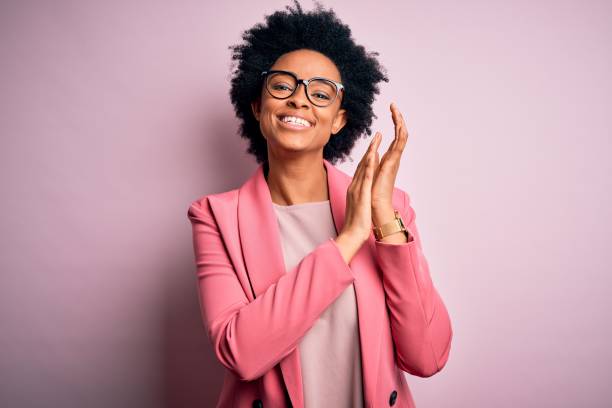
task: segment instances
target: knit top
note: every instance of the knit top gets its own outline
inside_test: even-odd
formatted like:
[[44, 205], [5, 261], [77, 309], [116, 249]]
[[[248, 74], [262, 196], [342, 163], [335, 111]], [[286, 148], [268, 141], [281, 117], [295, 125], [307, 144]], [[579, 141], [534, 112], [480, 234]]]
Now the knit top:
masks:
[[[324, 311], [299, 342], [297, 347], [300, 358], [305, 408], [326, 407], [363, 407], [362, 373], [357, 311], [354, 285], [350, 284]], [[286, 270], [295, 267], [301, 259], [326, 240], [337, 236], [329, 200], [304, 203], [286, 206], [272, 203], [277, 217]]]

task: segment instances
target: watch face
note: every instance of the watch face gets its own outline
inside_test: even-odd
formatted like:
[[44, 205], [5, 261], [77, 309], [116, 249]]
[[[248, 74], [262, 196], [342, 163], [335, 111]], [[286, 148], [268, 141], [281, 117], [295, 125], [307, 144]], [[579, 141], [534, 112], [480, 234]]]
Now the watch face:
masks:
[[403, 221], [400, 214], [398, 210], [395, 210], [395, 214], [396, 220], [397, 220], [399, 225], [403, 228], [404, 226]]

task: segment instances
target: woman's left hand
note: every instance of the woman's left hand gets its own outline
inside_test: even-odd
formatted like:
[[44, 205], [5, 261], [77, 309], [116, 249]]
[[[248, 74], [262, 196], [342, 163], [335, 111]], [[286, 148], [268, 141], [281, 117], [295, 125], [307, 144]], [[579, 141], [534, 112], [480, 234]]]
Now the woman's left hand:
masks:
[[392, 203], [392, 193], [394, 188], [396, 176], [400, 165], [400, 159], [408, 138], [408, 134], [403, 116], [398, 109], [395, 103], [391, 103], [390, 108], [395, 128], [395, 137], [388, 149], [380, 159], [376, 152], [374, 176], [372, 188], [372, 220], [375, 226], [379, 226], [386, 222], [393, 220], [394, 215], [394, 211]]

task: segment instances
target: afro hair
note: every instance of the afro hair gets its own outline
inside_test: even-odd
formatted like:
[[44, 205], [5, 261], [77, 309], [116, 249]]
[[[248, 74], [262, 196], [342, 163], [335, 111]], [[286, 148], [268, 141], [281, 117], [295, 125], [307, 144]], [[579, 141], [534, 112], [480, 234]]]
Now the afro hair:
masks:
[[232, 74], [230, 96], [236, 115], [241, 121], [239, 131], [241, 137], [250, 141], [247, 152], [255, 156], [257, 163], [267, 163], [267, 142], [261, 133], [259, 123], [254, 116], [251, 109], [251, 102], [259, 98], [262, 86], [261, 71], [269, 69], [281, 55], [297, 49], [308, 49], [320, 52], [332, 60], [341, 74], [341, 81], [345, 87], [345, 97], [342, 98], [341, 107], [347, 111], [347, 123], [325, 146], [323, 152], [323, 157], [335, 165], [338, 160], [344, 161], [352, 149], [358, 137], [364, 133], [371, 135], [372, 118], [377, 118], [372, 109], [375, 94], [379, 94], [378, 81], [389, 81], [385, 70], [376, 59], [377, 52], [367, 53], [364, 47], [355, 43], [350, 28], [339, 20], [332, 9], [324, 10], [321, 4], [315, 0], [316, 10], [304, 13], [298, 1], [294, 0], [296, 9], [286, 6], [287, 11], [277, 11], [270, 15], [265, 15], [266, 24], [258, 23], [242, 33], [243, 44], [228, 46], [232, 51]]

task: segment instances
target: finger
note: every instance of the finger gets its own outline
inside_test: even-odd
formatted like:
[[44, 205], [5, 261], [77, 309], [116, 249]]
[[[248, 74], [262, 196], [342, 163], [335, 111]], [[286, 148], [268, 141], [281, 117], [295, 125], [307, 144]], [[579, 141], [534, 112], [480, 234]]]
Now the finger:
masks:
[[363, 180], [363, 176], [369, 159], [369, 155], [376, 140], [379, 133], [375, 134], [370, 143], [361, 160], [357, 170], [354, 177], [355, 187], [356, 192], [359, 193]]
[[[375, 148], [373, 155], [373, 165], [372, 178], [374, 179], [378, 173], [379, 169], [380, 161], [380, 159], [378, 151], [378, 146], [380, 145], [380, 141], [379, 141]], [[371, 185], [370, 189], [373, 185], [373, 179]]]
[[363, 170], [367, 162], [368, 155], [371, 150], [373, 145], [376, 140], [378, 133], [371, 139], [371, 141], [366, 151], [362, 157], [355, 171], [351, 185], [355, 184], [358, 187], [361, 183]]
[[360, 162], [359, 169], [360, 174], [363, 172], [364, 168], [367, 164], [368, 160], [368, 156], [370, 155], [374, 145], [376, 143], [378, 136], [378, 132], [377, 132], [372, 139], [369, 144], [368, 147], [364, 153]]
[[398, 147], [400, 151], [404, 151], [403, 150], [407, 142], [408, 136], [408, 132], [406, 123], [402, 113], [398, 110], [400, 124], [397, 137], [398, 139]]
[[396, 126], [397, 127], [399, 120], [398, 110], [397, 106], [395, 102], [393, 102], [390, 104], [390, 108], [392, 119], [395, 127]]
[[402, 126], [399, 110], [394, 101], [391, 105], [392, 119], [394, 124], [395, 130], [394, 140], [392, 142], [390, 147], [390, 151], [395, 149], [397, 145], [398, 137], [400, 130]]
[[364, 170], [362, 172], [360, 183], [359, 194], [362, 195], [362, 189], [371, 190], [371, 186], [374, 172], [375, 168], [375, 161], [378, 147], [382, 138], [380, 132], [377, 132], [374, 138], [369, 150], [367, 154], [367, 159]]
[[389, 146], [387, 150], [381, 159], [381, 164], [384, 164], [386, 161], [388, 156], [395, 150], [397, 145], [398, 133], [399, 117], [397, 113], [397, 106], [394, 101], [390, 104], [390, 108], [393, 124], [394, 122], [394, 131], [395, 135]]
[[[377, 169], [378, 153], [378, 147], [382, 138], [382, 135], [380, 135], [375, 143], [373, 152], [370, 156], [370, 158], [362, 186], [362, 190], [360, 194], [361, 199], [367, 207], [371, 207], [372, 203], [372, 191], [373, 185], [374, 175]], [[367, 221], [371, 223], [371, 220]]]
[[380, 168], [380, 157], [378, 151], [378, 149], [376, 149], [375, 158], [375, 168], [374, 175], [375, 177], [378, 175]]
[[405, 146], [408, 137], [406, 125], [403, 116], [395, 103], [393, 103], [391, 108], [393, 121], [395, 125], [395, 136], [389, 148], [390, 154], [399, 156], [403, 150]]

